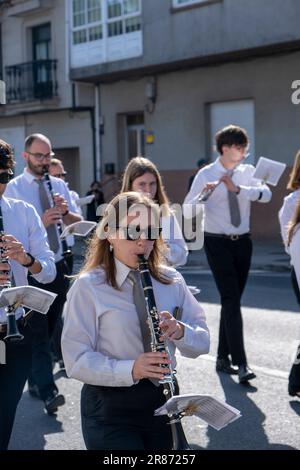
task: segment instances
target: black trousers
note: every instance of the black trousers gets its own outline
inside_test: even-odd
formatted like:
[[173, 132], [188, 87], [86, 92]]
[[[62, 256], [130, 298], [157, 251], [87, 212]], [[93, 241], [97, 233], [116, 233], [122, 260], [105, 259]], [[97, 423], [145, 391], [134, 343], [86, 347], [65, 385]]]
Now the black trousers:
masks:
[[[25, 326], [18, 326], [20, 333], [24, 335], [24, 340], [17, 342], [6, 343], [6, 364], [0, 364], [0, 450], [6, 450], [10, 439], [16, 412], [17, 406], [21, 398], [25, 384], [29, 374], [31, 366], [33, 331], [31, 324], [33, 317], [31, 317]], [[7, 333], [0, 333], [1, 342]]]
[[88, 385], [83, 386], [81, 394], [81, 417], [83, 437], [88, 450], [172, 450], [172, 437], [168, 417], [164, 416], [154, 417], [154, 410], [165, 403], [165, 398], [163, 394], [163, 386], [156, 387], [151, 381], [145, 379], [130, 387], [104, 387]]
[[237, 240], [232, 240], [228, 238], [205, 236], [204, 246], [208, 262], [214, 277], [221, 299], [221, 312], [219, 334], [218, 358], [227, 358], [230, 354], [233, 364], [238, 365], [246, 364], [247, 360], [245, 351], [243, 333], [243, 326], [241, 310], [241, 299], [246, 283], [250, 267], [252, 251], [252, 242], [250, 237], [244, 237]]
[[61, 316], [66, 297], [67, 292], [69, 285], [69, 281], [65, 276], [69, 273], [67, 263], [63, 260], [56, 263], [57, 275], [53, 282], [46, 284], [39, 283], [33, 278], [29, 276], [29, 284], [58, 294], [46, 315], [36, 313], [33, 318], [34, 328], [35, 333], [32, 350], [32, 367], [28, 381], [30, 386], [37, 385], [41, 397], [44, 401], [50, 393], [57, 389], [54, 381], [52, 367], [52, 358], [50, 350], [50, 340], [58, 320]]

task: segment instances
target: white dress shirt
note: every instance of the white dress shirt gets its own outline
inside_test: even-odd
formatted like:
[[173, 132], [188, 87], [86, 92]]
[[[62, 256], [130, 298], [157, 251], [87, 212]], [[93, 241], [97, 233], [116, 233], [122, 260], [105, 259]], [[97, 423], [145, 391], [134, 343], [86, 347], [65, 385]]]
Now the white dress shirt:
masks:
[[[232, 178], [234, 184], [240, 186], [240, 192], [237, 196], [241, 218], [241, 224], [237, 227], [231, 224], [229, 206], [227, 194], [227, 189], [224, 183], [219, 184], [204, 205], [204, 230], [209, 233], [224, 234], [228, 235], [249, 233], [250, 227], [250, 209], [252, 201], [267, 202], [271, 200], [272, 194], [269, 188], [253, 177], [255, 167], [248, 164], [240, 164], [235, 168]], [[216, 182], [229, 171], [222, 165], [219, 157], [214, 163], [206, 166], [199, 171], [194, 179], [192, 186], [184, 201], [184, 215], [189, 219], [195, 212], [191, 210], [193, 206], [199, 206], [198, 199], [207, 182]]]
[[175, 267], [185, 265], [187, 261], [188, 253], [188, 249], [183, 237], [180, 227], [175, 215], [171, 213], [169, 216], [162, 216], [161, 219], [162, 233], [162, 237], [169, 247], [168, 251], [164, 255], [167, 261], [170, 265]]
[[291, 264], [293, 265], [297, 280], [298, 285], [300, 288], [300, 229], [300, 225], [298, 224], [295, 228], [294, 234], [292, 238], [291, 242], [289, 246], [291, 259]]
[[[18, 176], [10, 181], [7, 185], [5, 192], [5, 196], [28, 202], [34, 206], [40, 217], [42, 217], [44, 211], [42, 210], [39, 194], [39, 186], [35, 181], [36, 177], [33, 175], [25, 168], [23, 174]], [[68, 205], [69, 211], [76, 212], [76, 208], [70, 196], [66, 183], [60, 179], [50, 176], [51, 181], [54, 193], [58, 193], [66, 199]], [[63, 257], [62, 252], [63, 252], [61, 243], [58, 251], [55, 255], [55, 262], [60, 261]], [[48, 185], [44, 182], [49, 198], [50, 205], [53, 206], [51, 194], [48, 189]], [[59, 233], [57, 228], [57, 233], [59, 238]]]
[[[3, 222], [4, 232], [8, 235], [12, 235], [23, 244], [24, 249], [39, 261], [42, 267], [41, 272], [32, 276], [40, 283], [48, 283], [53, 281], [56, 275], [56, 269], [54, 261], [54, 254], [49, 248], [46, 231], [41, 220], [33, 206], [22, 201], [8, 198], [2, 196], [1, 201], [1, 207], [3, 218]], [[21, 286], [28, 285], [27, 277], [28, 269], [11, 259], [10, 264], [16, 286]], [[3, 307], [0, 311], [0, 322], [6, 322], [6, 315]], [[16, 313], [16, 318], [19, 318], [23, 312], [21, 308]]]
[[283, 204], [278, 214], [281, 232], [282, 239], [284, 243], [285, 247], [287, 253], [289, 253], [289, 247], [287, 246], [288, 234], [288, 225], [292, 218], [295, 212], [297, 203], [299, 199], [300, 195], [300, 189], [298, 189], [293, 192], [284, 198]]
[[[62, 349], [67, 375], [88, 384], [103, 386], [130, 386], [134, 384], [132, 371], [135, 359], [144, 352], [139, 319], [133, 299], [133, 289], [131, 281], [127, 277], [130, 269], [115, 258], [116, 268], [116, 279], [119, 290], [115, 289], [106, 282], [106, 275], [103, 268], [99, 267], [79, 277], [72, 286], [67, 296], [64, 327], [62, 335]], [[176, 363], [174, 355], [176, 346], [184, 356], [194, 358], [201, 354], [207, 353], [209, 349], [209, 334], [203, 310], [197, 301], [189, 291], [182, 276], [172, 268], [164, 267], [164, 271], [175, 281], [171, 284], [165, 285], [152, 278], [154, 292], [156, 299], [158, 311], [168, 310], [171, 314], [177, 305], [183, 308], [181, 322], [185, 327], [185, 332], [182, 339], [168, 342], [173, 365]]]

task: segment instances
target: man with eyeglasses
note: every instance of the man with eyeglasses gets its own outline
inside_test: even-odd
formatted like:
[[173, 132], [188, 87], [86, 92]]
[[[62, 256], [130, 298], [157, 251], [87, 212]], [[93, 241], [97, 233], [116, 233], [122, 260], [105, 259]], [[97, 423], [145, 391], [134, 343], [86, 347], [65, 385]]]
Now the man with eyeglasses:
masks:
[[[41, 283], [41, 288], [45, 288], [55, 277], [56, 273], [53, 253], [50, 249], [47, 240], [47, 234], [41, 220], [33, 206], [23, 201], [8, 198], [5, 192], [6, 186], [13, 176], [14, 159], [12, 149], [9, 144], [0, 139], [0, 229], [2, 233], [0, 244], [1, 257], [8, 258], [9, 263], [0, 262], [0, 291], [4, 288], [9, 279], [13, 286], [23, 286], [28, 284], [27, 277], [28, 273]], [[17, 308], [15, 315], [18, 329], [24, 338], [20, 341], [10, 341], [4, 340], [7, 334], [7, 316], [4, 308], [0, 308], [0, 343], [5, 345], [6, 359], [0, 363], [0, 450], [5, 450], [8, 446], [17, 407], [22, 395], [23, 390], [31, 368], [32, 347], [35, 324], [38, 316], [45, 316], [37, 313], [24, 316], [24, 308]]]
[[[62, 180], [49, 176], [49, 180], [52, 187], [51, 191], [44, 175], [49, 172], [49, 166], [53, 153], [50, 140], [44, 134], [32, 134], [26, 138], [23, 155], [26, 165], [23, 173], [15, 178], [7, 185], [6, 192], [7, 196], [25, 201], [33, 205], [40, 216], [47, 232], [49, 245], [54, 253], [57, 275], [53, 282], [46, 284], [44, 288], [57, 294], [56, 298], [51, 306], [47, 315], [35, 315], [38, 319], [34, 341], [32, 357], [32, 367], [29, 379], [29, 393], [33, 396], [40, 398], [44, 401], [46, 411], [50, 414], [55, 413], [58, 407], [64, 404], [64, 396], [58, 393], [58, 389], [54, 381], [49, 341], [55, 328], [56, 323], [61, 316], [69, 285], [69, 281], [65, 276], [70, 273], [59, 236], [59, 227], [62, 223], [67, 225], [81, 220], [81, 217], [77, 214], [67, 186]], [[30, 276], [29, 283], [38, 287], [42, 287]]]
[[[217, 151], [220, 155], [217, 160], [199, 171], [184, 202], [187, 210], [191, 204], [197, 206], [200, 202], [204, 204], [204, 246], [208, 262], [214, 277], [221, 299], [221, 311], [216, 371], [230, 374], [238, 374], [239, 382], [244, 383], [257, 377], [248, 366], [244, 344], [241, 308], [241, 299], [246, 283], [250, 267], [252, 251], [252, 243], [249, 230], [251, 202], [257, 201], [263, 203], [270, 201], [272, 194], [269, 188], [253, 177], [255, 166], [243, 163], [247, 152], [249, 143], [246, 131], [238, 126], [230, 125], [217, 132], [215, 139]], [[189, 216], [186, 209], [184, 215]]]

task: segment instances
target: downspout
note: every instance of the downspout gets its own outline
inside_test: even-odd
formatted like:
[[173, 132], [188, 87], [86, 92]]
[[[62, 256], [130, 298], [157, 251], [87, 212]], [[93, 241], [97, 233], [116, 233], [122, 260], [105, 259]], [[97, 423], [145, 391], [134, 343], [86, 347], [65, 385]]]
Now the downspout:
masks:
[[102, 171], [101, 150], [100, 131], [100, 84], [96, 84], [94, 89], [95, 91], [95, 96], [94, 94], [95, 101], [95, 105], [94, 107], [95, 113], [94, 119], [95, 129], [95, 179], [99, 181], [101, 181]]

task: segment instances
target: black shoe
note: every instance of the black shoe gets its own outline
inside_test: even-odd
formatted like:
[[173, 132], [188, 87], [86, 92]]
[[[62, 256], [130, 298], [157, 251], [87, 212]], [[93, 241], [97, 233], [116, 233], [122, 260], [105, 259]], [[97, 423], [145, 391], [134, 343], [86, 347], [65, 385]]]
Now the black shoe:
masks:
[[64, 405], [65, 403], [65, 399], [63, 395], [58, 393], [56, 390], [50, 393], [48, 397], [44, 400], [45, 406], [45, 408], [48, 414], [53, 414], [57, 412], [58, 407]]
[[216, 370], [217, 372], [221, 372], [233, 375], [237, 375], [238, 373], [238, 368], [233, 366], [232, 365], [229, 359], [225, 358], [217, 358], [216, 366]]
[[41, 399], [40, 393], [37, 385], [29, 385], [28, 383], [28, 391], [30, 396], [36, 398]]
[[289, 384], [288, 387], [288, 391], [289, 395], [293, 397], [296, 396], [299, 398], [300, 398], [300, 388], [297, 390], [291, 386]]
[[244, 365], [240, 365], [238, 368], [239, 383], [245, 383], [252, 379], [256, 378], [256, 376], [254, 372], [245, 364]]

